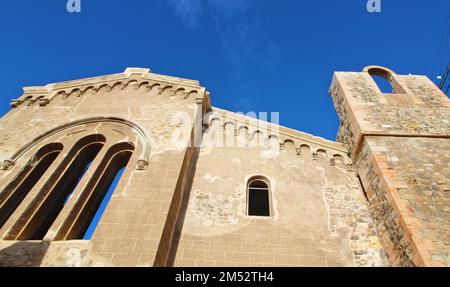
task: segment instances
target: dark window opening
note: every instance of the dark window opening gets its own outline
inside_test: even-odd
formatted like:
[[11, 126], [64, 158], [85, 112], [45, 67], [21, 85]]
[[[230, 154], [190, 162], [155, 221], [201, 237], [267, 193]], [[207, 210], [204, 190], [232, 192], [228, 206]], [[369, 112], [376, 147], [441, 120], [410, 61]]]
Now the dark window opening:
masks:
[[52, 205], [40, 210], [42, 210], [40, 218], [41, 224], [34, 234], [29, 238], [32, 240], [42, 240], [49, 229], [63, 208], [67, 198], [75, 189], [85, 172], [87, 166], [95, 157], [103, 146], [103, 144], [96, 143], [83, 148], [76, 159], [72, 163], [56, 186], [52, 194], [52, 201], [48, 203]]
[[52, 143], [41, 148], [16, 176], [6, 187], [0, 194], [0, 228], [4, 225], [11, 215], [13, 213], [51, 165], [63, 149], [63, 145], [59, 143]]
[[264, 181], [259, 180], [251, 181], [248, 187], [248, 216], [270, 216], [270, 210], [269, 189], [267, 184]]
[[30, 205], [7, 235], [6, 239], [25, 240], [42, 240], [62, 210], [68, 197], [74, 190], [84, 174], [89, 163], [93, 161], [103, 146], [106, 139], [101, 135], [96, 134], [85, 137], [77, 142], [69, 152], [62, 162], [48, 180]]

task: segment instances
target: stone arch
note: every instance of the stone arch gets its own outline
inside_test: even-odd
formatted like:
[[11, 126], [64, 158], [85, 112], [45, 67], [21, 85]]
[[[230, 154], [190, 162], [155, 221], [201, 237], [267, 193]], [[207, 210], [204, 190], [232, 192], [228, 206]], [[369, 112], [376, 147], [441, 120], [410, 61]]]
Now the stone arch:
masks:
[[194, 89], [195, 90], [190, 90], [188, 93], [187, 91], [186, 98], [196, 97], [198, 95], [198, 91]]
[[150, 83], [148, 81], [144, 81], [140, 83], [138, 88], [139, 90], [148, 91], [149, 85]]
[[178, 97], [186, 98], [186, 92], [185, 88], [179, 87], [180, 88], [176, 88], [174, 92], [175, 96], [180, 96]]
[[[150, 151], [150, 142], [144, 130], [134, 123], [118, 118], [103, 118], [99, 117], [80, 120], [54, 128], [34, 139], [13, 155], [12, 159], [8, 160], [9, 165], [7, 169], [12, 169], [10, 174], [17, 173], [24, 176], [31, 193], [25, 191], [16, 193], [12, 182], [14, 194], [11, 198], [18, 199], [23, 195], [28, 196], [26, 203], [22, 208], [16, 210], [10, 201], [0, 201], [0, 209], [3, 202], [7, 202], [6, 209], [0, 211], [0, 217], [9, 215], [11, 210], [15, 210], [8, 220], [5, 238], [12, 240], [53, 240], [57, 234], [61, 240], [72, 239], [80, 239], [81, 233], [86, 230], [86, 220], [71, 216], [75, 210], [88, 213], [86, 218], [92, 218], [91, 210], [97, 210], [100, 202], [99, 196], [104, 194], [111, 182], [112, 175], [116, 176], [119, 168], [125, 168], [129, 161], [136, 165], [136, 169], [141, 170], [147, 168]], [[41, 183], [32, 188], [28, 174], [38, 175], [47, 169], [38, 166], [48, 166], [47, 176], [38, 176], [36, 181]], [[78, 185], [79, 180], [86, 174], [90, 174], [85, 181], [92, 185]], [[72, 194], [76, 194], [70, 204], [64, 204]], [[69, 229], [65, 230], [60, 229], [63, 222], [68, 224]], [[30, 164], [24, 163], [24, 159], [31, 157]], [[39, 168], [31, 169], [35, 162]], [[49, 153], [52, 157], [53, 161], [48, 159]], [[21, 172], [26, 169], [27, 174]], [[14, 166], [16, 160], [18, 164]]]
[[249, 134], [249, 129], [246, 125], [242, 125], [237, 128], [237, 132], [239, 136], [245, 136], [243, 137], [248, 138]]
[[303, 143], [302, 145], [301, 143], [297, 150], [297, 154], [303, 157], [310, 158], [311, 158], [311, 146], [307, 144]]
[[342, 166], [346, 164], [345, 159], [345, 157], [343, 155], [339, 154], [334, 154], [332, 158], [333, 160], [333, 164], [339, 166], [343, 165]]
[[159, 94], [166, 96], [168, 96], [173, 87], [171, 85], [167, 85], [165, 86], [161, 86], [159, 90]]
[[97, 92], [96, 88], [93, 86], [90, 86], [86, 87], [83, 91], [83, 96], [86, 96], [94, 94]]
[[294, 140], [290, 139], [285, 139], [283, 143], [283, 149], [288, 152], [294, 155], [295, 153], [296, 147], [295, 149], [295, 144]]
[[29, 106], [33, 105], [34, 103], [39, 102], [42, 98], [46, 97], [44, 95], [40, 95], [34, 98], [30, 101]]
[[76, 202], [72, 210], [58, 230], [55, 240], [66, 240], [81, 239], [88, 228], [93, 219], [95, 214], [100, 206], [102, 200], [108, 191], [115, 177], [121, 168], [125, 168], [135, 148], [134, 143], [126, 142], [117, 143], [110, 147], [105, 154], [97, 168], [90, 179], [86, 187], [82, 192], [82, 200]]
[[148, 88], [148, 92], [149, 91], [153, 94], [157, 94], [161, 85], [160, 83], [151, 83], [153, 84], [149, 84]]
[[72, 89], [69, 94], [69, 97], [78, 97], [82, 95], [82, 92], [80, 88], [74, 88], [76, 89]]
[[232, 121], [227, 121], [223, 124], [223, 128], [225, 129], [230, 128], [230, 127], [234, 129], [235, 123]]
[[60, 163], [55, 163], [57, 167], [36, 194], [34, 199], [22, 213], [20, 217], [14, 224], [7, 234], [6, 238], [12, 240], [42, 240], [56, 217], [61, 211], [64, 205], [64, 200], [69, 196], [71, 192], [77, 185], [78, 179], [84, 174], [84, 169], [80, 168], [85, 166], [96, 157], [106, 142], [106, 138], [101, 134], [89, 134], [78, 139], [70, 148], [68, 153]]
[[398, 83], [395, 78], [396, 75], [395, 72], [385, 67], [372, 65], [373, 66], [367, 66], [362, 71], [367, 73], [371, 76], [374, 83], [378, 88], [380, 92], [385, 93], [397, 93], [401, 94], [405, 93], [404, 89]]
[[109, 91], [117, 91], [122, 90], [126, 87], [125, 86], [122, 81], [118, 81], [120, 82], [115, 82], [115, 83], [111, 85], [111, 90]]
[[317, 154], [317, 159], [322, 160], [329, 160], [328, 152], [325, 149], [321, 148], [317, 148], [315, 152], [316, 156]]
[[209, 126], [210, 127], [217, 127], [222, 126], [222, 119], [219, 117], [212, 117], [209, 121], [208, 127]]
[[27, 95], [29, 96], [25, 96], [21, 102], [22, 104], [26, 104], [28, 101], [28, 103], [32, 103], [33, 101], [33, 96], [31, 95]]
[[266, 133], [263, 130], [259, 129], [254, 129], [252, 132], [251, 137], [251, 141], [256, 144], [261, 145], [265, 144], [266, 137]]
[[87, 124], [98, 123], [114, 123], [128, 127], [135, 131], [139, 136], [140, 144], [142, 147], [141, 152], [139, 155], [139, 160], [137, 164], [137, 169], [141, 170], [146, 169], [150, 155], [151, 147], [151, 143], [150, 138], [147, 132], [141, 127], [137, 124], [133, 122], [124, 119], [112, 117], [93, 117], [79, 120], [56, 127], [48, 131], [37, 137], [25, 145], [21, 148], [9, 159], [4, 161], [0, 169], [6, 170], [10, 169], [15, 163], [24, 153], [33, 148], [42, 142], [42, 141], [51, 136], [69, 129]]
[[135, 90], [139, 89], [139, 82], [136, 80], [132, 80], [128, 81], [124, 86], [124, 89], [135, 89]]
[[43, 146], [34, 154], [31, 157], [25, 164], [0, 193], [0, 229], [28, 194], [33, 187], [59, 155], [63, 149], [63, 145], [58, 142], [53, 142]]
[[97, 90], [99, 92], [97, 93], [107, 92], [111, 92], [111, 90], [112, 90], [110, 85], [106, 84], [103, 84], [99, 86]]

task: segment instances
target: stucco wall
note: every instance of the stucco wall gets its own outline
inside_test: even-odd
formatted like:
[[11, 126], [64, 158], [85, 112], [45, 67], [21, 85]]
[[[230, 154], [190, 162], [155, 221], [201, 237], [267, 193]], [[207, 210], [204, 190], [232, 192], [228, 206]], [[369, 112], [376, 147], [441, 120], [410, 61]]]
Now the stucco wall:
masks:
[[[357, 179], [352, 171], [341, 161], [337, 161], [335, 166], [331, 166], [329, 158], [323, 153], [318, 153], [318, 160], [313, 160], [312, 151], [304, 148], [299, 156], [293, 143], [287, 143], [280, 152], [278, 141], [271, 145], [267, 142], [259, 146], [254, 142], [249, 144], [242, 134], [235, 136], [235, 142], [240, 141], [246, 142], [246, 147], [202, 147], [198, 161], [195, 176], [174, 266], [381, 266], [385, 265], [384, 255], [367, 208], [366, 201]], [[250, 217], [246, 215], [246, 185], [249, 178], [256, 175], [264, 176], [270, 181], [272, 210], [272, 217]]]

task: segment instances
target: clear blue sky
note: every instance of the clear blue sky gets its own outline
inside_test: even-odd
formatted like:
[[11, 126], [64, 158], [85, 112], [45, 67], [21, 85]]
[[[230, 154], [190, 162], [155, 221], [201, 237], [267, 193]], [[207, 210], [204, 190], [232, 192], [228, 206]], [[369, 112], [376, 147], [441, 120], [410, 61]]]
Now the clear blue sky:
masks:
[[[212, 93], [212, 102], [215, 106], [237, 112], [279, 112], [282, 125], [334, 140], [337, 131], [338, 121], [328, 91], [333, 71], [359, 71], [365, 66], [374, 64], [386, 66], [399, 73], [424, 74], [435, 80], [450, 60], [450, 45], [443, 35], [448, 35], [449, 0], [381, 0], [382, 12], [371, 14], [366, 11], [367, 0], [339, 1], [332, 0], [314, 1], [287, 0], [281, 1], [237, 0], [81, 0], [82, 10], [81, 14], [69, 14], [66, 10], [66, 0], [7, 0], [0, 3], [0, 74], [0, 116], [10, 110], [9, 101], [20, 96], [23, 86], [44, 85], [48, 83], [121, 72], [127, 67], [148, 67], [158, 73], [200, 80]], [[120, 177], [119, 172], [84, 238], [90, 237]]]
[[148, 67], [157, 73], [197, 79], [212, 92], [212, 102], [215, 106], [233, 111], [280, 112], [280, 121], [283, 125], [334, 140], [339, 123], [327, 91], [334, 71], [360, 71], [364, 66], [372, 64], [384, 65], [400, 73], [424, 74], [435, 80], [440, 68], [450, 60], [449, 47], [437, 57], [450, 11], [450, 0], [381, 0], [383, 12], [370, 14], [366, 9], [367, 0], [338, 1], [328, 0], [319, 1], [201, 0], [82, 0], [82, 13], [70, 15], [66, 10], [66, 0], [51, 1], [19, 0], [2, 1], [0, 12], [0, 27], [1, 35], [0, 54], [1, 72], [0, 116], [9, 110], [9, 100], [21, 95], [22, 87], [120, 72], [127, 66]]

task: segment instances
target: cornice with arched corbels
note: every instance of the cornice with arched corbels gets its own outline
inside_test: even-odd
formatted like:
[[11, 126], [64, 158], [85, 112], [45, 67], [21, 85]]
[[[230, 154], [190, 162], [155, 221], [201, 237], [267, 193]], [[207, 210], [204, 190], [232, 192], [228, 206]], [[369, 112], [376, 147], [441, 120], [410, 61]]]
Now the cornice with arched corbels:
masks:
[[[155, 94], [166, 95], [169, 97], [179, 97], [185, 99], [195, 98], [197, 103], [205, 103], [209, 106], [209, 100], [203, 101], [208, 96], [205, 88], [201, 87], [197, 81], [183, 79], [149, 73], [149, 69], [133, 68], [129, 68], [122, 74], [116, 74], [107, 76], [57, 83], [39, 87], [28, 87], [24, 88], [24, 94], [17, 99], [13, 99], [9, 104], [14, 108], [25, 105], [30, 106], [38, 105], [44, 107], [50, 104], [54, 99], [59, 98], [66, 99], [76, 97], [82, 98], [82, 96], [100, 93], [106, 93], [117, 90], [125, 90], [129, 89], [136, 90], [144, 89], [147, 92], [155, 92]], [[210, 107], [204, 107], [207, 111]]]
[[330, 145], [325, 144], [321, 142], [293, 135], [273, 129], [271, 125], [265, 123], [259, 126], [235, 120], [224, 119], [222, 115], [214, 114], [208, 114], [204, 120], [204, 129], [206, 133], [211, 129], [219, 130], [224, 133], [228, 130], [233, 132], [231, 134], [236, 137], [240, 135], [243, 135], [247, 137], [249, 141], [253, 140], [258, 134], [262, 135], [263, 143], [267, 145], [274, 142], [278, 145], [280, 151], [288, 151], [288, 145], [291, 145], [292, 156], [304, 156], [305, 154], [309, 154], [313, 160], [327, 160], [331, 166], [335, 166], [339, 163], [345, 166], [348, 171], [353, 171], [353, 165], [352, 161], [348, 156], [344, 148], [340, 149], [336, 149]]

